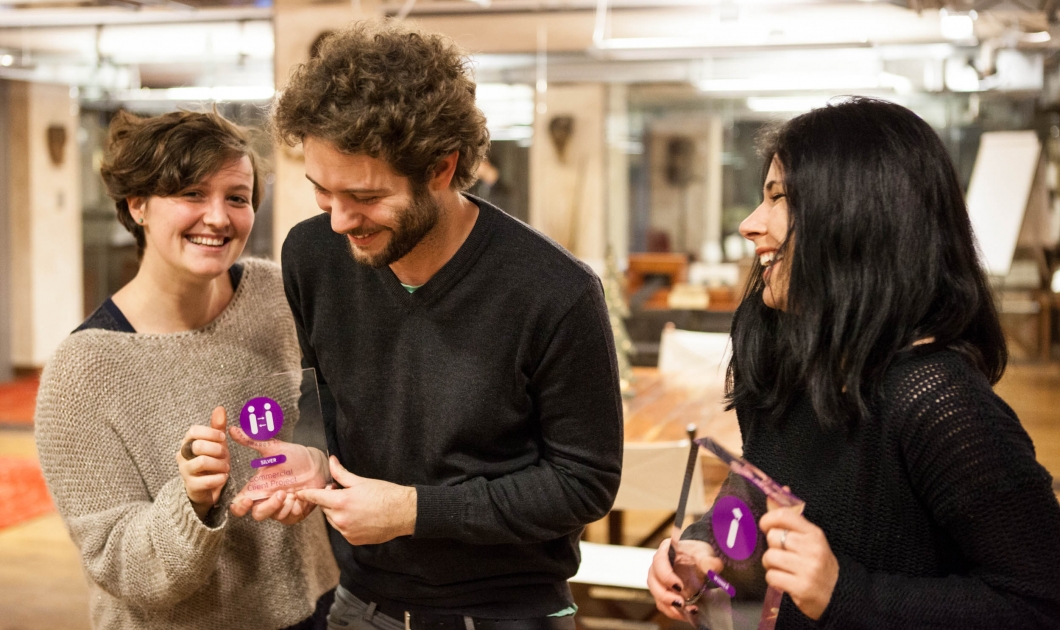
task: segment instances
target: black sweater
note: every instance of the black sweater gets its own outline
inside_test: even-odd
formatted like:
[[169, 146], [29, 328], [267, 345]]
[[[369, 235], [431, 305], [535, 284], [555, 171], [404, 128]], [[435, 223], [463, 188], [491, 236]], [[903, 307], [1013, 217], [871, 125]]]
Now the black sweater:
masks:
[[352, 260], [346, 237], [332, 232], [327, 214], [304, 221], [291, 231], [281, 252], [284, 280], [307, 367], [317, 368], [330, 450], [354, 474], [417, 487], [416, 534], [379, 545], [352, 546], [333, 530], [332, 542], [342, 573], [342, 583], [356, 593], [424, 608], [488, 618], [548, 616], [572, 602], [566, 581], [579, 567], [578, 540], [584, 525], [606, 515], [619, 484], [622, 447], [622, 417], [614, 344], [599, 279], [584, 265], [532, 229], [479, 200], [480, 214], [470, 236], [450, 261], [423, 286], [410, 295], [389, 268], [371, 269]]
[[902, 355], [886, 374], [883, 400], [870, 419], [848, 433], [822, 430], [807, 397], [802, 397], [777, 426], [748, 410], [737, 409], [747, 459], [806, 501], [805, 516], [823, 530], [840, 564], [839, 578], [830, 603], [819, 623], [807, 619], [786, 596], [776, 628], [892, 629], [937, 628], [998, 630], [1060, 627], [1060, 508], [1052, 491], [1050, 475], [1036, 462], [1033, 445], [1012, 410], [993, 392], [987, 380], [959, 354], [923, 348]]

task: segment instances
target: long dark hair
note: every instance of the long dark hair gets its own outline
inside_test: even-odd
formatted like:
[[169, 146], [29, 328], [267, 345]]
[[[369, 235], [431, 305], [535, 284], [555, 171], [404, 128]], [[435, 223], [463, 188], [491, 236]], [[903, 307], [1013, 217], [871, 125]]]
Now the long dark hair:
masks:
[[878, 100], [855, 98], [808, 112], [768, 132], [762, 141], [763, 175], [775, 159], [782, 170], [789, 211], [789, 235], [778, 252], [791, 272], [785, 312], [764, 306], [762, 269], [757, 260], [733, 325], [733, 355], [728, 372], [729, 407], [754, 408], [774, 419], [780, 418], [800, 391], [806, 392], [823, 426], [848, 426], [869, 417], [871, 404], [882, 394], [883, 375], [898, 353], [908, 350], [915, 341], [933, 337], [932, 347], [951, 347], [964, 355], [995, 384], [1006, 367], [1007, 351], [989, 285], [981, 267], [964, 199], [952, 162], [940, 140], [930, 126], [905, 107]]

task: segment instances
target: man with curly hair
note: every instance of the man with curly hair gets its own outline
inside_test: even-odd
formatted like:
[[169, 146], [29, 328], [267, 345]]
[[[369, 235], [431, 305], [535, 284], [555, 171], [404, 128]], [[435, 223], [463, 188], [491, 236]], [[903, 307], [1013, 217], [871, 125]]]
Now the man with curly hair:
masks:
[[447, 39], [386, 22], [364, 22], [324, 39], [316, 57], [295, 70], [275, 109], [272, 123], [284, 142], [303, 145], [306, 171], [323, 214], [295, 226], [281, 252], [284, 278], [306, 365], [317, 369], [337, 489], [302, 491], [290, 506], [267, 501], [254, 508], [258, 519], [321, 506], [331, 526], [331, 543], [343, 574], [329, 622], [335, 628], [478, 630], [574, 629], [573, 602], [566, 580], [578, 570], [578, 540], [585, 525], [607, 514], [620, 482], [622, 417], [614, 346], [600, 282], [586, 266], [550, 240], [491, 205], [465, 193], [490, 142], [465, 56]]

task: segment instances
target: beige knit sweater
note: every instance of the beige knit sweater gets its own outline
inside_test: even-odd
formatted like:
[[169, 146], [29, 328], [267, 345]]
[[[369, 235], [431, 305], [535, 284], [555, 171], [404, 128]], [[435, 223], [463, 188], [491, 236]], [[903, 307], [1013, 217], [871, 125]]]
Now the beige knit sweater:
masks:
[[[277, 264], [248, 259], [239, 287], [225, 311], [205, 328], [175, 334], [136, 334], [97, 330], [78, 331], [63, 342], [42, 375], [36, 413], [36, 437], [43, 471], [57, 506], [80, 553], [90, 584], [92, 626], [98, 629], [175, 629], [276, 630], [296, 623], [311, 615], [317, 598], [337, 583], [338, 575], [319, 509], [296, 527], [237, 518], [219, 509], [208, 526], [198, 519], [188, 499], [174, 458], [191, 424], [207, 424], [213, 406], [224, 404], [230, 425], [238, 424], [239, 397], [225, 394], [219, 383], [299, 369], [299, 347]], [[234, 470], [218, 504], [225, 507], [246, 481], [254, 453], [229, 441]]]

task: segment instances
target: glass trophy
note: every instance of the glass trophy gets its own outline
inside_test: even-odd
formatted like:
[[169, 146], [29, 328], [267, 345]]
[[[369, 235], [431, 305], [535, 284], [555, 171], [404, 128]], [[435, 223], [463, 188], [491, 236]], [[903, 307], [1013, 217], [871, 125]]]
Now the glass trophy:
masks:
[[325, 431], [314, 368], [224, 382], [208, 386], [202, 393], [202, 399], [212, 407], [223, 406], [227, 412], [228, 444], [231, 461], [228, 486], [224, 498], [248, 498], [253, 501], [265, 500], [282, 489], [289, 492], [310, 488], [323, 488], [331, 482]]
[[[729, 451], [709, 437], [695, 439], [690, 448], [688, 465], [671, 539], [670, 561], [684, 586], [685, 604], [682, 608], [684, 616], [696, 628], [702, 630], [774, 630], [783, 592], [766, 585], [762, 557], [768, 546], [757, 522], [766, 512], [777, 507], [801, 507], [803, 502], [750, 463]], [[731, 469], [711, 509], [700, 519], [683, 529], [687, 496], [700, 446], [711, 452]], [[706, 566], [718, 564], [711, 557], [722, 560], [720, 573]]]

